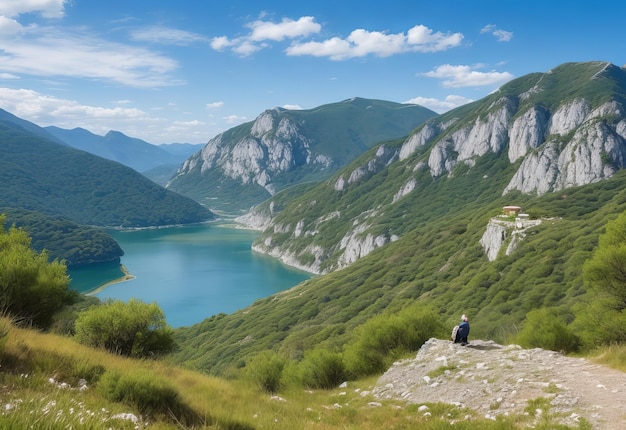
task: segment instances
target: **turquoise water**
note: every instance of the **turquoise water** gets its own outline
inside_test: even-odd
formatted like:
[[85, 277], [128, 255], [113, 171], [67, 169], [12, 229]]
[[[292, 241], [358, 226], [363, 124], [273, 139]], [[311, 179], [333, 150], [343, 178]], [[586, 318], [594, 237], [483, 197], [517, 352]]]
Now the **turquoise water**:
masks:
[[[311, 277], [310, 274], [290, 268], [274, 259], [251, 251], [251, 245], [258, 232], [227, 227], [217, 224], [132, 231], [109, 231], [125, 252], [121, 263], [135, 279], [110, 285], [95, 294], [100, 299], [114, 298], [126, 301], [134, 297], [148, 303], [156, 302], [164, 312], [168, 323], [173, 327], [188, 326], [218, 313], [230, 313], [248, 306], [256, 300], [287, 289]], [[83, 292], [88, 292], [108, 281], [123, 276], [118, 264], [71, 270], [72, 288]]]

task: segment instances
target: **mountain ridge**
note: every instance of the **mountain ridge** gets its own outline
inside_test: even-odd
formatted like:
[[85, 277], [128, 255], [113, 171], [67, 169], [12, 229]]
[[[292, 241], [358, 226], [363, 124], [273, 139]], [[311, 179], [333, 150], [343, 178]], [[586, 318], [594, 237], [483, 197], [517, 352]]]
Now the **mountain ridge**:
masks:
[[130, 137], [119, 131], [110, 130], [103, 136], [95, 134], [83, 128], [65, 129], [54, 126], [49, 126], [44, 129], [67, 145], [113, 161], [116, 161], [142, 173], [149, 171], [156, 168], [166, 166], [173, 175], [180, 164], [192, 154], [200, 149], [201, 145], [184, 144], [154, 145], [141, 139]]
[[[539, 195], [599, 181], [612, 176], [626, 164], [626, 111], [619, 101], [626, 97], [626, 71], [609, 63], [591, 62], [562, 65], [545, 74], [535, 74], [517, 79], [503, 86], [501, 90], [481, 100], [428, 120], [400, 144], [381, 144], [302, 199], [314, 202], [316, 193], [325, 195], [324, 201], [336, 201], [336, 207], [328, 206], [323, 210], [313, 210], [310, 205], [300, 203], [286, 206], [283, 212], [270, 211], [272, 198], [239, 220], [252, 227], [263, 228], [263, 233], [254, 244], [255, 251], [272, 255], [291, 265], [319, 274], [343, 268], [377, 248], [396, 240], [403, 227], [380, 228], [390, 223], [385, 218], [390, 213], [403, 213], [393, 208], [418, 188], [471, 170], [483, 156], [504, 157], [502, 168], [510, 170], [508, 182], [500, 191], [503, 197], [518, 192]], [[342, 201], [357, 201], [361, 198], [354, 188], [379, 172], [389, 171], [396, 165], [398, 174], [390, 175], [379, 184], [377, 203], [360, 211], [350, 211]], [[333, 213], [338, 220], [331, 226], [324, 218]], [[571, 76], [578, 82], [577, 88], [566, 79]], [[484, 180], [489, 181], [490, 174], [486, 171]], [[537, 85], [543, 81], [548, 89]], [[333, 242], [329, 237], [341, 238]]]
[[255, 120], [235, 127], [211, 139], [202, 150], [186, 160], [166, 187], [192, 197], [209, 207], [240, 214], [284, 188], [301, 182], [316, 181], [326, 178], [336, 170], [360, 155], [365, 150], [382, 141], [405, 136], [418, 125], [437, 114], [421, 106], [401, 104], [379, 100], [354, 98], [306, 110], [269, 109], [260, 114]]

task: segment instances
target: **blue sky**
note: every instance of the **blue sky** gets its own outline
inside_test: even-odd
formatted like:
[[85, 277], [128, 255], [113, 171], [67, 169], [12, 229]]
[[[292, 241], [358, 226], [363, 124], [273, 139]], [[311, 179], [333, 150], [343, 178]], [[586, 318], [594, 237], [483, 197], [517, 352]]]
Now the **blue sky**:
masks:
[[416, 103], [440, 113], [489, 94], [508, 81], [532, 72], [545, 72], [565, 62], [606, 60], [622, 67], [626, 62], [625, 2], [585, 2], [533, 0], [385, 1], [319, 0], [307, 2], [292, 1], [88, 0], [0, 0], [0, 108], [42, 126], [81, 127], [101, 135], [112, 129], [156, 144], [179, 142], [204, 143], [222, 131], [255, 118], [266, 109], [278, 106], [294, 109], [308, 109], [354, 97], [374, 98], [403, 103]]

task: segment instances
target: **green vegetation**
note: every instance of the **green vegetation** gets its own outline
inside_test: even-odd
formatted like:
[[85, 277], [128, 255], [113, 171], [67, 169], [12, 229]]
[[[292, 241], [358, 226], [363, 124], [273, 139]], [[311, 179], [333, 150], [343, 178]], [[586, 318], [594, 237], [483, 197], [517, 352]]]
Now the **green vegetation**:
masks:
[[[554, 424], [548, 406], [542, 400], [532, 401], [529, 415], [501, 417], [494, 421], [465, 408], [449, 404], [428, 403], [429, 416], [417, 412], [419, 406], [377, 399], [363, 393], [371, 389], [376, 378], [363, 379], [350, 384], [349, 388], [318, 389], [306, 390], [297, 385], [282, 388], [279, 395], [270, 396], [247, 379], [229, 380], [219, 379], [154, 360], [136, 360], [80, 345], [70, 338], [16, 327], [5, 318], [0, 318], [0, 333], [5, 333], [0, 350], [0, 381], [3, 406], [0, 422], [1, 428], [42, 428], [51, 429], [84, 428], [94, 430], [148, 428], [158, 430], [190, 429], [241, 430], [258, 428], [301, 429], [352, 429], [371, 430], [383, 428], [435, 430], [454, 427], [467, 430], [478, 428], [490, 430], [522, 429], [532, 425], [536, 428], [567, 428], [563, 427], [549, 427], [547, 423]], [[538, 423], [536, 409], [546, 407]], [[380, 407], [370, 406], [374, 400]], [[581, 422], [579, 429], [588, 428]]]
[[[12, 227], [6, 230], [1, 226], [0, 231], [0, 312], [4, 315], [9, 315], [25, 324], [41, 328], [48, 328], [51, 324], [55, 313], [61, 308], [74, 302], [77, 295], [68, 289], [69, 281], [65, 265], [57, 261], [49, 262], [45, 252], [38, 253], [30, 247], [30, 239], [25, 231]], [[0, 226], [4, 225], [4, 216], [0, 216]]]
[[113, 353], [133, 357], [149, 357], [170, 352], [173, 348], [172, 329], [166, 324], [164, 314], [156, 303], [146, 304], [136, 299], [132, 299], [127, 303], [117, 300], [110, 300], [101, 305], [91, 307], [80, 313], [75, 323], [75, 336], [77, 341], [86, 345], [103, 348]]
[[124, 253], [117, 242], [108, 234], [97, 228], [79, 225], [69, 220], [45, 215], [37, 212], [14, 208], [5, 208], [0, 211], [6, 215], [6, 227], [14, 226], [24, 229], [32, 239], [31, 247], [35, 250], [40, 252], [46, 249], [49, 259], [63, 261], [68, 267], [85, 264], [114, 261], [118, 261]]
[[135, 171], [119, 164], [75, 149], [57, 144], [30, 133], [13, 122], [2, 120], [0, 126], [0, 208], [21, 208], [66, 218], [80, 224], [119, 227], [140, 227], [192, 223], [205, 221], [215, 218], [210, 211], [196, 202], [159, 186]]

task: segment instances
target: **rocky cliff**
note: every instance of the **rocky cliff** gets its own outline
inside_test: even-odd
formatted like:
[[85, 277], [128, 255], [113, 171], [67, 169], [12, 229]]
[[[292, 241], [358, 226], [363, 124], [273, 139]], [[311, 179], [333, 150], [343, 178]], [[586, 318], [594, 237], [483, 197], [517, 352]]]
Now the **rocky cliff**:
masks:
[[407, 139], [400, 152], [400, 159], [406, 159], [420, 147], [433, 143], [428, 160], [431, 175], [435, 177], [451, 173], [457, 164], [463, 163], [471, 165], [475, 159], [489, 153], [506, 153], [511, 164], [522, 161], [503, 193], [514, 190], [541, 195], [548, 192], [587, 184], [610, 177], [619, 169], [623, 168], [626, 160], [626, 114], [623, 102], [623, 94], [617, 93], [597, 99], [597, 93], [581, 90], [572, 100], [565, 94], [555, 94], [555, 81], [563, 80], [572, 67], [588, 79], [579, 84], [581, 89], [589, 88], [600, 82], [625, 80], [626, 71], [609, 63], [586, 63], [582, 65], [565, 65], [550, 72], [526, 78], [523, 92], [519, 90], [520, 82], [506, 86], [465, 117], [457, 117], [454, 113], [432, 120]]
[[[411, 196], [432, 184], [441, 184], [461, 172], [470, 176], [475, 166], [485, 159], [497, 160], [500, 171], [505, 171], [507, 183], [494, 191], [503, 196], [514, 192], [537, 195], [589, 184], [609, 178], [625, 166], [626, 157], [626, 70], [608, 63], [589, 62], [564, 64], [546, 73], [536, 73], [514, 80], [486, 98], [431, 119], [418, 128], [399, 146], [381, 145], [339, 172], [327, 185], [333, 187], [335, 196], [326, 194], [325, 200], [336, 200], [337, 204], [321, 214], [317, 208], [320, 204], [311, 200], [308, 212], [302, 206], [273, 214], [265, 219], [262, 239], [255, 244], [255, 249], [272, 255], [316, 273], [323, 273], [343, 268], [376, 249], [396, 240], [402, 230], [398, 220], [411, 216], [419, 203], [411, 200]], [[511, 227], [495, 222], [489, 224], [481, 242], [489, 259], [495, 259], [504, 243], [508, 248], [505, 253], [511, 253], [527, 228]], [[377, 202], [360, 213], [353, 212], [357, 200]], [[487, 184], [491, 175], [488, 171], [481, 178]], [[328, 226], [327, 217], [333, 213], [332, 228]], [[376, 178], [376, 185], [369, 185], [370, 178]], [[387, 219], [393, 212], [394, 222]], [[282, 240], [275, 240], [277, 232]]]

